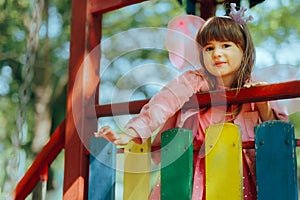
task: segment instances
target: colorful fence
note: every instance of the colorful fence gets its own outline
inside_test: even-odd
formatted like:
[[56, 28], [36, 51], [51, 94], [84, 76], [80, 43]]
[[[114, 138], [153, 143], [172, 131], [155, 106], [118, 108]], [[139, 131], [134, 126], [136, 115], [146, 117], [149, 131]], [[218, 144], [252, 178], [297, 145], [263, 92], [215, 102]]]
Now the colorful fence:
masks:
[[[270, 121], [262, 123], [255, 127], [256, 176], [257, 190], [257, 199], [261, 200], [270, 199], [298, 199], [297, 168], [295, 147], [296, 147], [293, 124], [281, 121]], [[243, 166], [241, 134], [238, 126], [230, 123], [224, 123], [211, 126], [206, 130], [205, 151], [205, 176], [206, 184], [205, 195], [207, 200], [211, 200], [228, 199], [232, 200], [239, 199], [244, 199], [243, 188]], [[160, 192], [160, 198], [166, 200], [173, 199], [188, 200], [192, 198], [193, 162], [193, 138], [191, 130], [175, 128], [164, 132], [161, 137], [160, 161], [160, 188], [155, 192]], [[124, 148], [124, 200], [148, 199], [151, 193], [150, 187], [151, 155], [150, 139], [142, 145], [131, 143]], [[90, 167], [89, 199], [115, 199], [114, 191], [116, 168], [115, 162], [117, 152], [115, 148], [112, 144], [106, 142], [102, 139], [97, 139], [93, 138], [91, 144], [93, 149]], [[104, 147], [103, 150], [98, 150], [100, 146]]]

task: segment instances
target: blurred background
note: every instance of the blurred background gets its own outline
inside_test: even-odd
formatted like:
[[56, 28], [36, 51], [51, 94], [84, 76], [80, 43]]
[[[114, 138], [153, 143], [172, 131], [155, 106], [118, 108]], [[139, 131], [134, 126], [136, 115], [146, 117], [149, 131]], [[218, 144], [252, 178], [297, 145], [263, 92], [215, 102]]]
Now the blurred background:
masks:
[[[71, 6], [71, 0], [45, 0], [43, 4], [32, 0], [0, 0], [0, 102], [0, 149], [1, 153], [0, 166], [0, 200], [5, 199], [28, 168], [37, 154], [48, 140], [52, 131], [60, 124], [65, 117], [66, 96], [68, 76], [68, 70]], [[172, 0], [151, 0], [104, 14], [102, 31], [103, 37], [103, 51], [101, 57], [101, 65], [110, 66], [101, 72], [101, 89], [100, 104], [123, 101], [121, 93], [129, 100], [136, 100], [150, 98], [165, 84], [180, 72], [169, 61], [168, 52], [162, 49], [141, 49], [128, 53], [124, 53], [129, 40], [139, 42], [135, 35], [128, 33], [122, 41], [114, 40], [113, 36], [133, 28], [156, 27], [167, 27], [168, 23], [173, 17], [187, 13], [184, 2]], [[260, 78], [270, 82], [282, 82], [296, 79], [300, 80], [300, 57], [298, 51], [300, 47], [300, 27], [298, 22], [300, 10], [300, 0], [267, 0], [258, 4], [248, 12], [253, 15], [254, 20], [248, 23], [256, 46], [257, 57], [255, 73], [264, 75]], [[64, 162], [64, 153], [62, 151], [49, 170], [49, 177], [47, 199], [61, 199], [62, 193]], [[295, 124], [296, 136], [300, 137], [300, 110], [294, 109], [290, 116], [291, 121]], [[113, 126], [119, 126], [116, 122], [125, 123], [127, 119], [106, 118], [99, 121], [100, 125], [109, 123]], [[216, 15], [225, 15], [224, 8], [221, 4], [217, 9]], [[40, 27], [38, 32], [33, 32], [32, 19]], [[241, 0], [241, 4], [249, 8], [249, 1]], [[151, 40], [150, 35], [140, 40]], [[119, 94], [119, 98], [114, 97], [114, 94]], [[132, 94], [129, 99], [127, 93]]]

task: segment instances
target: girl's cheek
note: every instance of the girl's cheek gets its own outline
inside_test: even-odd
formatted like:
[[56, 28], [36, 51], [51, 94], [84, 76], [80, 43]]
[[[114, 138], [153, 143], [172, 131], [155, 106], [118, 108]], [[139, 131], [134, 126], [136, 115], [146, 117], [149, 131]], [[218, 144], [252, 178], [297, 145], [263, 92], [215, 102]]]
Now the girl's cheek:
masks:
[[212, 55], [211, 54], [213, 53], [208, 52], [204, 52], [203, 55], [203, 57], [207, 59], [211, 59]]
[[207, 58], [207, 53], [205, 52], [202, 53], [203, 58], [204, 62]]
[[205, 65], [211, 64], [212, 62], [212, 60], [210, 56], [208, 55], [210, 54], [207, 54], [203, 56], [204, 61]]

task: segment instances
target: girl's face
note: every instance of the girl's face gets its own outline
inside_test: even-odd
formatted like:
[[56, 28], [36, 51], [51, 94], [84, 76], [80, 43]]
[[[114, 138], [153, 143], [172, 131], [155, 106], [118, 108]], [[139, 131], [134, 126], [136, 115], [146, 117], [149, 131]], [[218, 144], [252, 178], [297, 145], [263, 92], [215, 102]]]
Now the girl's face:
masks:
[[230, 87], [235, 78], [235, 74], [240, 67], [243, 56], [243, 52], [241, 48], [234, 43], [229, 41], [222, 42], [218, 41], [211, 41], [206, 44], [203, 48], [203, 53], [204, 63], [206, 68], [208, 72], [217, 78], [218, 84]]

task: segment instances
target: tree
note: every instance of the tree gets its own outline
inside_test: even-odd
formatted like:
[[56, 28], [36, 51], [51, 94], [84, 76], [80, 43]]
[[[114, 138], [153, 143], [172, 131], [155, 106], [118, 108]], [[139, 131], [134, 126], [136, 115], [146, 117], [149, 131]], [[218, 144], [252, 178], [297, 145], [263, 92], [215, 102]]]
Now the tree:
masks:
[[[1, 167], [8, 169], [0, 173], [0, 184], [4, 192], [8, 193], [14, 186], [16, 180], [18, 180], [32, 160], [44, 145], [53, 129], [61, 122], [65, 115], [65, 105], [66, 91], [69, 48], [70, 6], [70, 1], [65, 2], [55, 1], [50, 2], [46, 0], [40, 9], [42, 16], [41, 27], [38, 40], [39, 44], [37, 51], [30, 52], [29, 56], [36, 58], [28, 70], [24, 72], [25, 59], [28, 54], [28, 44], [26, 44], [30, 31], [31, 14], [36, 5], [29, 1], [4, 1], [0, 3], [2, 10], [0, 20], [1, 22], [0, 27], [2, 31], [0, 46], [1, 50], [0, 59], [1, 78], [6, 76], [6, 80], [1, 82], [1, 86], [8, 88], [1, 93], [0, 104], [2, 108], [0, 114], [1, 124], [6, 124], [0, 128], [2, 140], [1, 145], [4, 150]], [[26, 117], [23, 129], [22, 142], [18, 137], [16, 127], [16, 118], [18, 122], [21, 112], [24, 112]], [[29, 101], [20, 110], [20, 102], [24, 101], [24, 98], [20, 98], [20, 87], [24, 86], [24, 78], [30, 81], [26, 86], [26, 95], [29, 95]], [[9, 162], [14, 160], [12, 156], [16, 150], [25, 152], [27, 161], [20, 165], [19, 161]], [[7, 77], [7, 71], [11, 71], [10, 77]]]

